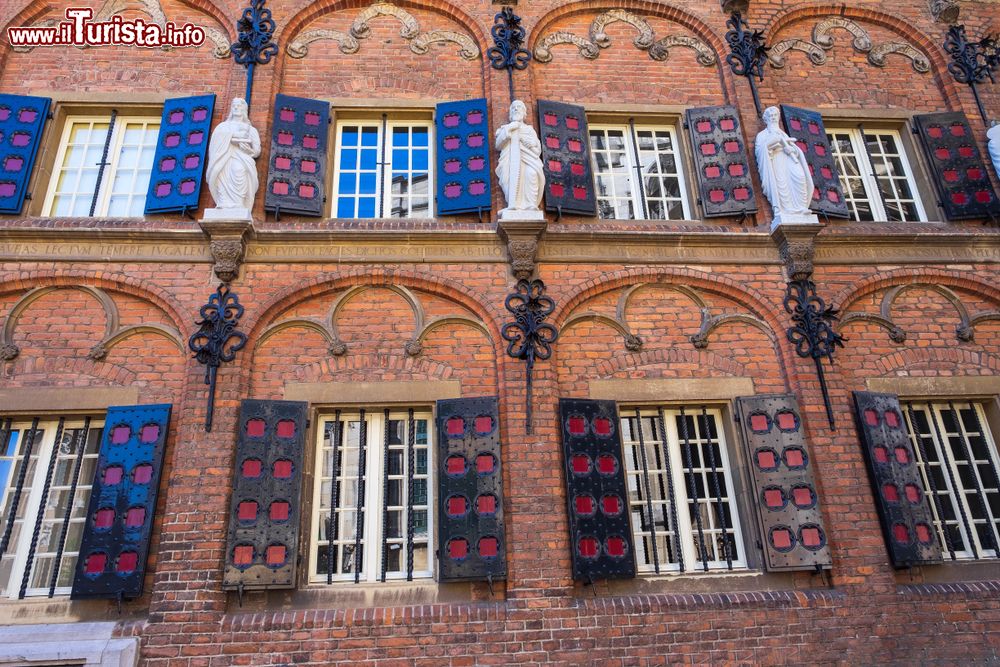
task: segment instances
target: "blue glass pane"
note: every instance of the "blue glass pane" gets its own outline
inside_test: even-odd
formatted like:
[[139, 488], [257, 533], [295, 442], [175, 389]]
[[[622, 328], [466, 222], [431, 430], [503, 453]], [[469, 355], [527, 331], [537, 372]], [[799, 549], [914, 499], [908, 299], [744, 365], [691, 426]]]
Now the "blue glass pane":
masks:
[[12, 457], [15, 454], [18, 444], [20, 432], [15, 430], [11, 435], [8, 443], [7, 450], [3, 455]]
[[425, 171], [428, 169], [428, 151], [424, 150], [416, 150], [412, 152], [412, 161], [413, 159], [412, 170]]
[[375, 198], [363, 198], [359, 200], [359, 205], [358, 218], [371, 218], [375, 216]]
[[375, 150], [366, 149], [367, 150], [362, 150], [361, 169], [373, 170], [377, 168], [377, 151]]
[[409, 135], [408, 128], [394, 128], [393, 133], [392, 145], [395, 147], [402, 147], [408, 145]]
[[347, 146], [358, 146], [358, 128], [353, 126], [343, 128], [342, 139], [342, 145]]
[[6, 484], [7, 478], [9, 474], [12, 461], [4, 460], [0, 462], [0, 488], [4, 488]]
[[338, 186], [338, 194], [356, 194], [357, 179], [357, 175], [352, 173], [350, 174], [341, 174]]
[[429, 140], [429, 129], [425, 127], [414, 127], [412, 130], [412, 146], [424, 147], [428, 146]]
[[362, 129], [362, 146], [377, 146], [378, 142], [378, 129], [373, 127], [366, 127]]
[[376, 190], [376, 175], [373, 173], [370, 174], [366, 173], [360, 174], [360, 187], [359, 194], [375, 194]]
[[392, 153], [392, 169], [405, 170], [409, 169], [409, 158], [408, 151], [404, 149], [394, 149]]
[[340, 197], [338, 200], [337, 217], [342, 218], [354, 218], [354, 198]]
[[357, 168], [357, 150], [353, 149], [346, 149], [341, 151], [341, 158], [340, 165], [341, 169], [349, 170], [353, 170]]

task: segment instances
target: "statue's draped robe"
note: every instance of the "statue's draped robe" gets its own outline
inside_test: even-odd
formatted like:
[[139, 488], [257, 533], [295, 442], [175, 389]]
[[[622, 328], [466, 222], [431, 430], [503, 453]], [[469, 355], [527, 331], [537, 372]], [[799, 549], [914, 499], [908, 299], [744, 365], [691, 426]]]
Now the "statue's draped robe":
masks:
[[[255, 159], [260, 153], [260, 141], [258, 132], [249, 123], [235, 120], [227, 120], [217, 126], [211, 136], [206, 179], [217, 208], [239, 208], [252, 209], [255, 196], [259, 185]], [[252, 149], [249, 153], [240, 145], [233, 143], [232, 139], [238, 136], [246, 136]]]
[[[762, 189], [770, 202], [776, 217], [783, 213], [798, 214], [810, 213], [809, 208], [815, 186], [804, 155], [792, 139], [776, 128], [767, 128], [758, 134], [755, 143], [755, 154], [760, 173]], [[784, 149], [790, 146], [796, 155], [788, 155]]]
[[497, 133], [496, 148], [501, 152], [496, 173], [507, 202], [507, 210], [539, 210], [543, 194], [544, 175], [543, 166], [540, 156], [541, 144], [535, 130], [529, 125], [522, 123], [512, 129], [513, 122], [500, 128]]

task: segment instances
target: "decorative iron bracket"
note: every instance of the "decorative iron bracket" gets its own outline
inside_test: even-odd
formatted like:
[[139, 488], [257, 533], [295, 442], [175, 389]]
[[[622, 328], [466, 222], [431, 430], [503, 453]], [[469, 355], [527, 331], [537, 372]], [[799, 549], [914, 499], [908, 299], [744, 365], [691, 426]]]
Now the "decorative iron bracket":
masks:
[[970, 86], [983, 122], [988, 126], [989, 122], [986, 112], [978, 93], [977, 84], [984, 82], [988, 79], [995, 83], [993, 73], [1000, 65], [1000, 42], [995, 35], [988, 35], [976, 42], [970, 42], [965, 34], [965, 25], [951, 25], [949, 29], [943, 47], [952, 59], [947, 68], [956, 81]]
[[499, 70], [506, 69], [508, 74], [511, 103], [515, 100], [513, 71], [526, 69], [531, 59], [531, 53], [524, 48], [526, 33], [525, 29], [521, 26], [521, 18], [515, 14], [511, 6], [505, 6], [502, 11], [496, 14], [491, 32], [495, 46], [488, 49], [487, 54], [493, 68]]
[[217, 373], [220, 364], [234, 361], [236, 352], [243, 348], [247, 341], [247, 335], [235, 329], [244, 311], [236, 294], [232, 293], [227, 285], [221, 284], [216, 292], [200, 310], [201, 320], [196, 323], [202, 328], [189, 338], [189, 347], [198, 362], [206, 366], [205, 384], [209, 386], [207, 413], [205, 427], [206, 433], [211, 431], [214, 413], [214, 403]]
[[251, 0], [251, 4], [243, 10], [242, 16], [236, 24], [239, 39], [231, 45], [231, 52], [235, 62], [247, 68], [245, 100], [249, 108], [251, 97], [255, 66], [267, 64], [278, 51], [278, 46], [272, 39], [276, 26], [269, 9], [265, 7], [266, 0]]
[[532, 434], [532, 406], [533, 368], [536, 360], [547, 360], [551, 355], [551, 346], [558, 338], [558, 331], [554, 326], [543, 321], [555, 310], [555, 302], [551, 297], [545, 296], [545, 284], [540, 280], [520, 279], [517, 284], [514, 292], [508, 295], [505, 301], [505, 308], [515, 316], [515, 320], [504, 325], [500, 334], [508, 342], [507, 351], [508, 356], [526, 361], [526, 433]]
[[752, 30], [740, 11], [733, 11], [726, 25], [730, 28], [726, 35], [726, 40], [730, 48], [730, 54], [726, 57], [726, 61], [735, 75], [746, 77], [750, 85], [758, 117], [762, 115], [762, 107], [754, 76], [761, 82], [764, 80], [764, 66], [767, 61], [767, 52], [770, 48], [766, 45], [763, 31]]

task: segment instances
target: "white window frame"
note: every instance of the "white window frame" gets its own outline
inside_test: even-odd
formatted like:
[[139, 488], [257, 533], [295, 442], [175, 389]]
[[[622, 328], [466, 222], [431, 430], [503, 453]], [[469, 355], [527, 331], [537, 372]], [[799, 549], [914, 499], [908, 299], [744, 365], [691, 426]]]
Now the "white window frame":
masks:
[[[975, 411], [990, 460], [976, 459], [972, 469], [975, 474], [976, 485], [971, 488], [964, 488], [956, 459], [950, 447], [947, 453], [948, 470], [943, 471], [945, 489], [937, 489], [941, 503], [950, 502], [955, 509], [955, 522], [965, 544], [973, 549], [954, 549], [956, 560], [995, 559], [1000, 558], [996, 550], [985, 548], [975, 527], [969, 535], [962, 518], [963, 513], [975, 526], [992, 520], [994, 528], [994, 539], [1000, 542], [1000, 529], [996, 528], [1000, 516], [994, 516], [986, 499], [982, 499], [986, 507], [987, 520], [974, 521], [969, 495], [975, 496], [977, 489], [982, 488], [985, 493], [994, 491], [994, 487], [986, 487], [979, 470], [981, 464], [991, 463], [996, 475], [1000, 476], [1000, 456], [988, 423], [983, 405], [978, 401], [954, 400], [949, 403], [958, 411], [970, 407]], [[939, 435], [947, 438], [949, 434], [944, 432], [945, 423], [940, 413], [950, 409], [948, 400], [910, 401], [901, 399], [908, 437], [917, 463], [933, 522], [942, 551], [942, 555], [946, 560], [951, 558], [944, 536], [942, 521], [933, 498], [925, 464], [912, 422], [909, 408], [933, 413], [933, 418], [937, 420], [937, 427], [932, 422], [929, 433], [936, 451], [935, 456], [940, 465], [946, 465], [941, 457], [942, 445]], [[970, 455], [974, 457], [968, 437], [968, 432], [961, 420], [960, 414], [956, 414], [957, 424], [965, 441], [970, 448]], [[956, 492], [953, 481], [961, 485], [961, 492]], [[924, 450], [931, 446], [924, 437]]]
[[[154, 116], [120, 116], [116, 117], [108, 152], [108, 161], [101, 182], [93, 217], [107, 216], [115, 179], [124, 141], [125, 131], [129, 124], [142, 124], [144, 130], [148, 130], [155, 124], [158, 135], [161, 118]], [[110, 123], [111, 115], [75, 115], [67, 118], [64, 124], [43, 206], [42, 216], [52, 217], [59, 180], [61, 175], [74, 125], [89, 123]], [[150, 162], [151, 172], [155, 166], [155, 144]], [[63, 217], [78, 217], [71, 214]], [[145, 197], [141, 192], [135, 195]]]
[[[680, 406], [665, 405], [660, 408], [640, 407], [640, 417], [658, 420], [662, 409], [664, 431], [669, 445], [669, 461], [664, 460], [663, 464], [672, 464], [670, 471], [676, 507], [670, 509], [667, 498], [665, 510], [670, 516], [677, 515], [678, 536], [684, 561], [684, 575], [704, 573], [704, 564], [694, 545], [694, 538], [697, 533], [697, 524], [690, 519], [688, 487], [685, 477], [685, 462], [681, 449], [683, 438], [677, 427], [676, 419], [681, 413]], [[747, 543], [740, 520], [741, 498], [737, 493], [735, 481], [739, 473], [733, 464], [737, 460], [730, 450], [725, 431], [722, 410], [717, 407], [708, 407], [705, 414], [714, 419], [722, 461], [717, 461], [717, 468], [725, 473], [724, 502], [728, 502], [732, 524], [732, 535], [739, 557], [733, 557], [731, 571], [724, 559], [708, 560], [709, 573], [747, 570]], [[638, 572], [643, 575], [655, 575], [655, 565], [641, 563], [639, 558], [640, 546], [644, 533], [634, 523], [632, 514], [636, 509], [644, 515], [647, 511], [646, 500], [633, 500], [629, 479], [633, 476], [642, 483], [642, 468], [633, 471], [629, 448], [639, 442], [626, 439], [626, 429], [620, 425], [626, 474], [630, 523], [636, 551], [636, 563]], [[658, 553], [660, 574], [680, 574], [680, 563], [666, 562], [664, 553]], [[684, 413], [696, 421], [696, 431], [700, 429], [701, 407], [684, 406]], [[635, 418], [636, 406], [619, 406], [619, 421]], [[712, 488], [706, 484], [706, 491], [712, 499], [710, 506], [714, 507], [715, 501]], [[647, 460], [647, 467], [652, 478], [655, 463]], [[689, 441], [698, 442], [697, 433], [689, 433]], [[711, 470], [707, 462], [703, 460], [700, 468]], [[712, 523], [717, 521], [716, 513], [710, 511]], [[647, 447], [653, 442], [661, 443], [657, 440], [645, 440]]]
[[[364, 521], [362, 539], [364, 546], [359, 584], [381, 582], [381, 553], [383, 522], [383, 497], [387, 490], [383, 487], [384, 461], [383, 453], [385, 421], [384, 407], [364, 408], [367, 425], [367, 446], [365, 480]], [[308, 583], [313, 586], [326, 584], [327, 574], [317, 574], [317, 568], [325, 558], [325, 545], [319, 544], [322, 509], [322, 480], [325, 476], [323, 449], [326, 425], [335, 422], [335, 413], [325, 410], [318, 418], [312, 506], [310, 526]], [[413, 580], [433, 580], [436, 575], [436, 491], [437, 477], [433, 411], [429, 408], [414, 406], [413, 419], [427, 421], [427, 496], [426, 509], [427, 517], [427, 570], [413, 570]], [[408, 421], [410, 406], [390, 408], [389, 419]], [[359, 419], [359, 407], [342, 409], [340, 418], [343, 423]], [[354, 583], [355, 573], [333, 574], [334, 583]], [[386, 572], [386, 581], [406, 580], [405, 565], [403, 572]], [[404, 521], [408, 490], [405, 483], [407, 462], [404, 454], [403, 513]], [[402, 542], [405, 551], [406, 538], [405, 533]], [[338, 477], [343, 477], [343, 471], [338, 469]]]
[[[329, 214], [331, 218], [338, 218], [339, 183], [341, 172], [341, 150], [343, 146], [343, 129], [349, 126], [373, 126], [377, 129], [376, 158], [376, 190], [374, 196], [376, 203], [376, 213], [370, 218], [355, 217], [338, 219], [412, 219], [410, 215], [398, 217], [391, 216], [393, 196], [391, 186], [392, 173], [397, 170], [392, 169], [392, 155], [393, 147], [387, 137], [393, 136], [393, 129], [397, 127], [425, 127], [428, 131], [428, 166], [427, 170], [428, 206], [427, 214], [415, 219], [431, 218], [435, 217], [435, 203], [436, 149], [435, 124], [432, 118], [418, 118], [410, 120], [394, 119], [390, 115], [384, 123], [381, 117], [347, 118], [336, 121], [335, 144], [333, 155], [334, 165], [332, 178]], [[409, 169], [402, 170], [409, 174], [413, 172], [411, 160]], [[382, 216], [379, 216], [379, 204], [381, 204]], [[358, 174], [360, 169], [350, 170]], [[360, 149], [358, 162], [360, 166]], [[382, 165], [383, 157], [386, 163]]]
[[[627, 123], [622, 124], [608, 123], [588, 123], [588, 132], [587, 141], [591, 142], [589, 132], [593, 130], [604, 131], [614, 130], [623, 132], [625, 143], [625, 156], [627, 177], [631, 191], [629, 195], [635, 215], [634, 220], [656, 220], [667, 222], [676, 219], [647, 218], [647, 208], [649, 201], [644, 182], [640, 188], [636, 180], [637, 174], [636, 155], [640, 153], [639, 148], [635, 141], [640, 131], [665, 132], [671, 136], [683, 215], [682, 220], [690, 220], [692, 216], [686, 179], [685, 166], [680, 145], [680, 133], [674, 123], [651, 123], [635, 124], [634, 129]], [[600, 196], [597, 190], [597, 180], [600, 174], [592, 146], [590, 147], [592, 168], [595, 181], [595, 198], [598, 202], [598, 217], [600, 214]], [[625, 199], [616, 192], [614, 199]], [[611, 218], [619, 221], [624, 218]]]
[[[912, 164], [899, 132], [892, 129], [878, 129], [840, 126], [834, 125], [826, 128], [827, 135], [848, 134], [865, 191], [865, 199], [871, 207], [874, 222], [926, 222], [928, 219], [914, 174]], [[906, 180], [910, 188], [918, 219], [903, 221], [889, 221], [877, 177], [864, 140], [864, 134], [890, 136], [896, 144]], [[831, 141], [831, 150], [836, 161], [838, 170], [843, 178], [840, 155], [836, 141]], [[845, 188], [845, 200], [848, 194]], [[852, 213], [851, 220], [855, 220]]]
[[[14, 561], [6, 588], [0, 588], [0, 598], [19, 599], [20, 587], [27, 564], [27, 559], [43, 493], [48, 466], [55, 446], [59, 417], [40, 419], [37, 428], [43, 432], [42, 439], [33, 441], [32, 456], [37, 456], [35, 469], [28, 494], [20, 497], [19, 506], [25, 506], [21, 530], [16, 543], [8, 544], [8, 554], [14, 554]], [[16, 465], [10, 467], [10, 478], [5, 481], [0, 493], [0, 509], [4, 508], [17, 482], [15, 475]], [[21, 450], [25, 431], [31, 428], [32, 419], [21, 419], [12, 422], [11, 430], [19, 431], [16, 453]], [[89, 480], [91, 487], [83, 498], [80, 494], [79, 484], [87, 485], [83, 479], [78, 482], [77, 493], [73, 500], [89, 509], [90, 493], [93, 487], [93, 480]], [[62, 430], [84, 429], [85, 418], [66, 418]], [[49, 588], [30, 588], [26, 589], [25, 597], [48, 596]], [[90, 432], [104, 428], [104, 417], [91, 417]], [[55, 588], [55, 595], [60, 596], [70, 595], [72, 589], [71, 585]], [[54, 492], [64, 487], [49, 486], [47, 502], [51, 500]], [[86, 523], [91, 519], [88, 513], [81, 519], [71, 519], [71, 523]], [[0, 531], [5, 530], [7, 517], [0, 518]], [[91, 458], [98, 460], [100, 449], [100, 445]], [[63, 551], [61, 566], [69, 556]], [[63, 514], [59, 513], [56, 517], [61, 524]], [[79, 553], [72, 557], [79, 558]]]

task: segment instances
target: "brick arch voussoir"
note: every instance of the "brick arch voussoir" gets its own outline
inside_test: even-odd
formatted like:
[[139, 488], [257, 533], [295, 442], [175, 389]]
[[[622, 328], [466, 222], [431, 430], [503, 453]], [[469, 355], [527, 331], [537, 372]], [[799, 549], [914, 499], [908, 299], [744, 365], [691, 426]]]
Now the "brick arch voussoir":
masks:
[[764, 29], [768, 43], [774, 43], [781, 30], [791, 24], [804, 19], [832, 16], [838, 16], [876, 25], [887, 29], [914, 44], [930, 61], [936, 83], [950, 110], [962, 109], [958, 90], [948, 70], [945, 55], [936, 41], [920, 29], [896, 15], [891, 14], [867, 7], [851, 7], [841, 3], [836, 4], [823, 2], [794, 6], [773, 16]]
[[635, 353], [623, 352], [617, 352], [613, 356], [598, 363], [597, 370], [601, 377], [606, 377], [616, 372], [635, 369], [665, 363], [687, 363], [696, 364], [700, 367], [707, 367], [726, 374], [728, 376], [745, 376], [747, 372], [744, 365], [709, 350], [698, 350], [673, 347], [644, 350]]
[[831, 302], [845, 313], [857, 301], [873, 293], [899, 285], [918, 282], [939, 284], [948, 287], [963, 289], [990, 300], [1000, 305], [1000, 289], [985, 280], [980, 279], [967, 272], [925, 267], [921, 268], [906, 268], [877, 272], [859, 282], [844, 288]]
[[455, 372], [451, 366], [424, 358], [416, 358], [396, 353], [370, 353], [366, 354], [324, 359], [301, 366], [295, 372], [297, 379], [306, 382], [315, 382], [329, 376], [334, 376], [340, 373], [370, 370], [388, 370], [409, 373], [439, 379], [450, 379]]
[[988, 369], [995, 374], [1000, 374], [1000, 357], [987, 352], [951, 347], [930, 347], [926, 348], [908, 348], [892, 352], [878, 359], [875, 364], [877, 369], [884, 375], [888, 375], [898, 371], [911, 369], [916, 366], [927, 363], [938, 362], [945, 362], [954, 364], [957, 371], [973, 367], [983, 369]]
[[130, 386], [136, 381], [137, 375], [134, 371], [117, 364], [82, 358], [69, 358], [57, 356], [37, 357], [29, 357], [21, 355], [13, 363], [12, 375], [25, 384], [33, 384], [36, 379], [47, 385], [52, 375], [65, 374], [75, 376], [82, 376], [101, 381], [114, 386]]

